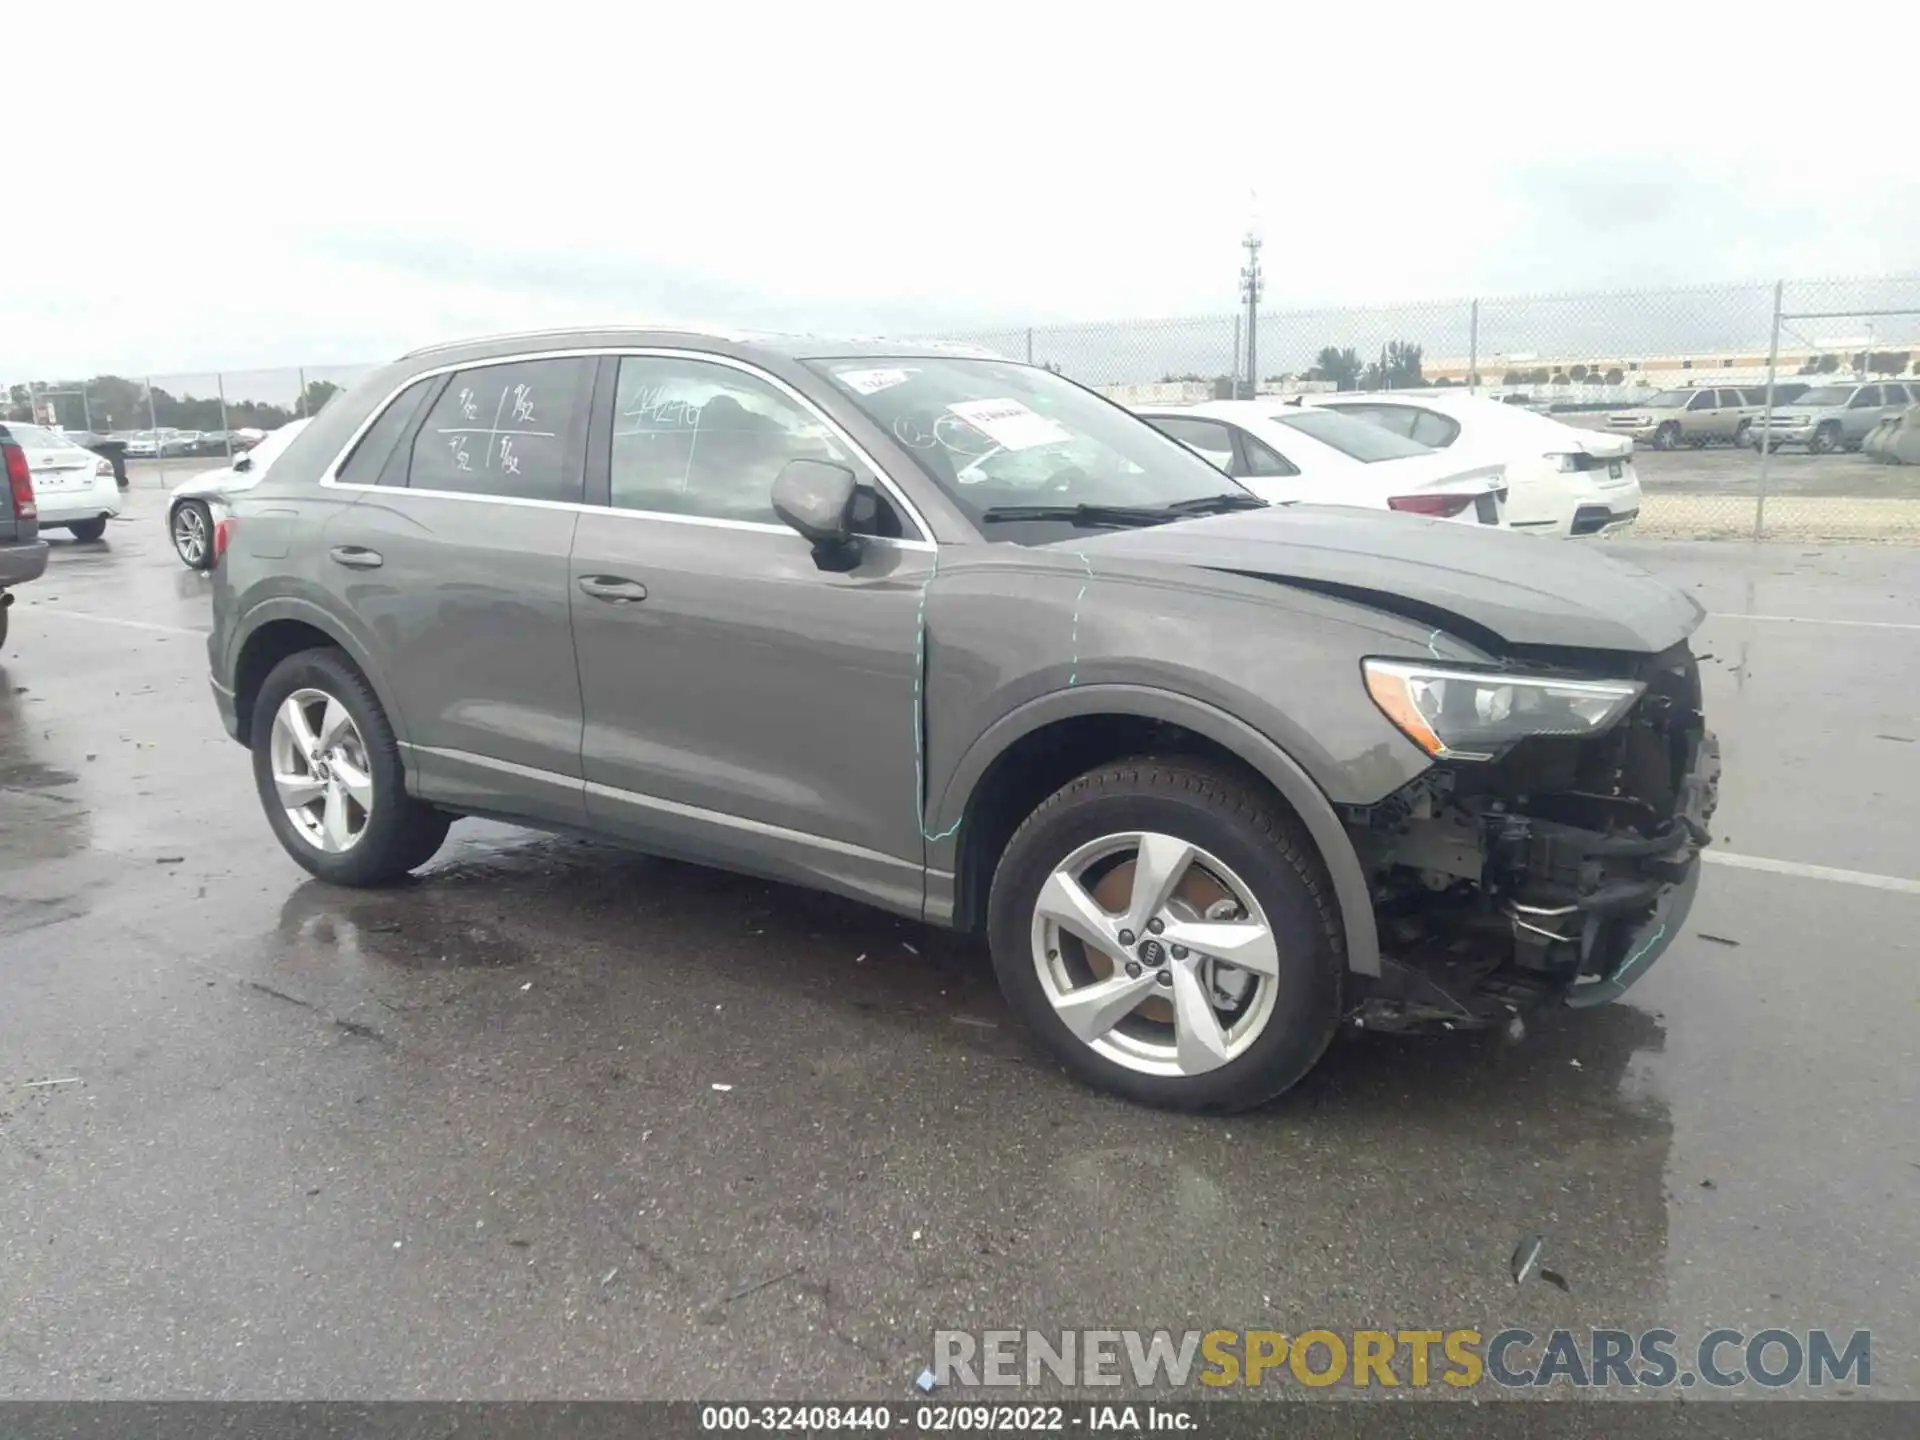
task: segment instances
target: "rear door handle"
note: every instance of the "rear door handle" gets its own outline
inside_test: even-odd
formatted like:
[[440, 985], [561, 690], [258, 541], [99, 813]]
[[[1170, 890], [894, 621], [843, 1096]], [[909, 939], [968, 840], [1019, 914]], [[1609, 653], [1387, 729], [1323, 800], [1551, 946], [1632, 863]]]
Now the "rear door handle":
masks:
[[350, 568], [363, 569], [379, 568], [383, 563], [383, 557], [376, 551], [360, 546], [346, 545], [333, 547], [330, 551], [330, 557], [334, 562]]
[[610, 603], [622, 604], [638, 602], [647, 598], [647, 588], [638, 582], [621, 577], [598, 575], [587, 575], [579, 578], [578, 585], [581, 591], [590, 597]]

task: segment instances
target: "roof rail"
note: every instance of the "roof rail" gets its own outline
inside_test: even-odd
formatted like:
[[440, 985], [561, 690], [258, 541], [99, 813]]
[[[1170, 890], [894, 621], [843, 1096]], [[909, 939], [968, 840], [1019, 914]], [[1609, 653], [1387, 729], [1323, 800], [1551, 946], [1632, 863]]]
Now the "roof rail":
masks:
[[669, 323], [642, 325], [629, 323], [603, 325], [589, 324], [524, 331], [504, 332], [464, 337], [419, 347], [404, 353], [399, 359], [409, 359], [473, 345], [509, 341], [522, 341], [621, 330], [654, 330], [664, 333], [695, 334], [720, 339], [744, 340], [751, 337], [745, 332], [723, 327]]

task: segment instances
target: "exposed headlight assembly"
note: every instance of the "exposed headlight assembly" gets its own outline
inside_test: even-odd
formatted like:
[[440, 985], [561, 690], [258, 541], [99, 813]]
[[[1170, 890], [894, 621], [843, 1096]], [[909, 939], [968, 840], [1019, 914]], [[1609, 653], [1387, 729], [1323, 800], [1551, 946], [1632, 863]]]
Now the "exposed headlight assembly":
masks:
[[1535, 736], [1580, 738], [1601, 734], [1629, 710], [1645, 689], [1643, 683], [1630, 681], [1587, 681], [1469, 670], [1408, 661], [1367, 658], [1362, 665], [1369, 694], [1387, 717], [1424, 751], [1438, 759], [1485, 761], [1494, 759], [1521, 740]]

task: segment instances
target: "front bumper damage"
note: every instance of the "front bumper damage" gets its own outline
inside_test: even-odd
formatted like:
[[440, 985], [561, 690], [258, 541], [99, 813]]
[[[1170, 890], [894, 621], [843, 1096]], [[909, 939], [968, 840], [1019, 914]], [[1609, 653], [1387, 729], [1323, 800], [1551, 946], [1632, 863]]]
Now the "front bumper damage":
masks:
[[[1358, 986], [1348, 1013], [1349, 1024], [1379, 1030], [1466, 1029], [1496, 1025], [1547, 1003], [1583, 1008], [1615, 1001], [1643, 976], [1681, 933], [1695, 896], [1720, 780], [1719, 743], [1699, 720], [1697, 669], [1690, 655], [1661, 657], [1664, 674], [1625, 723], [1600, 742], [1554, 742], [1564, 753], [1532, 757], [1499, 774], [1438, 767], [1399, 795], [1350, 816], [1361, 853], [1372, 869], [1382, 947], [1381, 975]], [[1535, 788], [1550, 779], [1571, 785], [1553, 792]]]

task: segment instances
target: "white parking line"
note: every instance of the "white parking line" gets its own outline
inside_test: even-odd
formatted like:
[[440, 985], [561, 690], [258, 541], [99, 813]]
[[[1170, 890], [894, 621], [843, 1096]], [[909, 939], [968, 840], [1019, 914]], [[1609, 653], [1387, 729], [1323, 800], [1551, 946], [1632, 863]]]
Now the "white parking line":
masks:
[[30, 613], [36, 617], [49, 616], [68, 618], [141, 631], [172, 635], [205, 637], [210, 631], [106, 616], [67, 609], [44, 606], [34, 606], [22, 611], [22, 615]]
[[1727, 612], [1710, 612], [1708, 619], [1742, 620], [1759, 622], [1908, 630], [1920, 630], [1920, 623], [1892, 622], [1753, 614], [1739, 614]]
[[1709, 849], [1701, 853], [1704, 861], [1725, 866], [1854, 885], [1920, 896], [1920, 881], [1859, 871], [1794, 862]]

